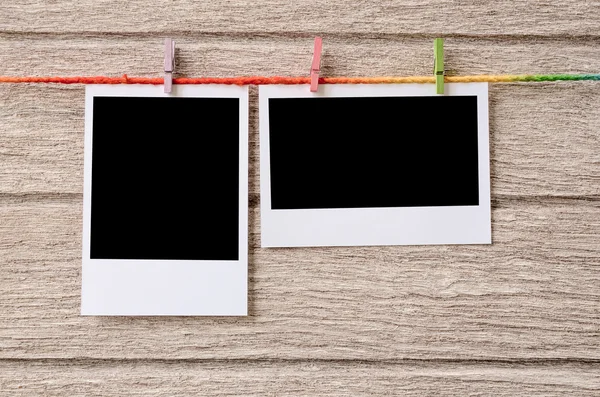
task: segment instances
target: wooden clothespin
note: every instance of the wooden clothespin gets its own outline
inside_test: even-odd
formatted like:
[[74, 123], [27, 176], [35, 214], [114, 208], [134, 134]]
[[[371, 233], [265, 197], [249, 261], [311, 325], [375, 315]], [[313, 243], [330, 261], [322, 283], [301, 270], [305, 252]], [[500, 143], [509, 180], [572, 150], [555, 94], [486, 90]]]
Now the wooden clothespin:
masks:
[[444, 57], [443, 38], [435, 38], [434, 41], [434, 73], [436, 80], [436, 94], [444, 94], [444, 77], [445, 73], [444, 64]]
[[172, 89], [172, 85], [173, 73], [175, 69], [175, 44], [174, 40], [170, 38], [166, 38], [165, 41], [164, 71], [164, 93], [171, 93]]
[[314, 47], [312, 63], [310, 73], [311, 80], [310, 89], [311, 92], [317, 92], [318, 88], [318, 83], [320, 71], [321, 63], [322, 41], [322, 37], [315, 37], [314, 43]]

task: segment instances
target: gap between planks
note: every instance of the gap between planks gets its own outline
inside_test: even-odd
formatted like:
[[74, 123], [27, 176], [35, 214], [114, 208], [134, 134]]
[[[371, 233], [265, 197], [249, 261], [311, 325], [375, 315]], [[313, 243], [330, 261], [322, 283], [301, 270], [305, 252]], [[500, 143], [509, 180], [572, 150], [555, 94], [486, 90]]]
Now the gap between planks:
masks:
[[558, 34], [554, 35], [520, 34], [459, 34], [395, 33], [345, 32], [305, 32], [299, 31], [271, 32], [253, 31], [243, 32], [233, 31], [229, 32], [225, 31], [200, 32], [181, 30], [174, 30], [150, 32], [132, 32], [110, 31], [102, 32], [90, 31], [68, 32], [0, 30], [0, 38], [12, 38], [16, 36], [32, 36], [36, 38], [78, 39], [85, 38], [141, 38], [146, 39], [151, 38], [162, 39], [166, 37], [188, 38], [259, 39], [313, 39], [317, 34], [325, 39], [349, 40], [354, 39], [391, 41], [395, 42], [412, 39], [432, 40], [439, 37], [450, 39], [489, 42], [497, 41], [514, 42], [557, 43], [563, 43], [600, 44], [600, 35], [572, 35]]
[[271, 364], [285, 364], [289, 365], [314, 363], [319, 364], [354, 365], [358, 364], [367, 365], [383, 365], [410, 366], [421, 365], [454, 366], [460, 365], [467, 366], [486, 366], [513, 365], [525, 367], [530, 366], [564, 366], [576, 364], [592, 367], [600, 366], [600, 359], [580, 358], [546, 358], [462, 359], [435, 358], [423, 359], [332, 359], [324, 358], [320, 359], [314, 358], [310, 359], [288, 358], [259, 358], [255, 359], [235, 358], [231, 359], [191, 358], [101, 358], [79, 357], [64, 358], [56, 357], [45, 357], [43, 358], [0, 358], [0, 363], [53, 363], [68, 362], [76, 365], [97, 364], [134, 363], [175, 363], [200, 364], [204, 363], [219, 364], [254, 364], [258, 363]]

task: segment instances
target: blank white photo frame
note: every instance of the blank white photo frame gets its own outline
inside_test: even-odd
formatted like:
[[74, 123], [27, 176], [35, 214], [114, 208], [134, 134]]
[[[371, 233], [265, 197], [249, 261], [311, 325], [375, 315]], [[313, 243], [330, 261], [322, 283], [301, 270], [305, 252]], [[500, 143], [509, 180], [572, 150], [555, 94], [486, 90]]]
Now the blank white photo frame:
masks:
[[175, 85], [171, 94], [165, 94], [162, 86], [136, 85], [92, 85], [86, 87], [81, 314], [115, 316], [247, 316], [248, 217], [248, 87], [217, 85]]
[[353, 246], [443, 244], [491, 244], [488, 94], [487, 83], [451, 83], [445, 85], [446, 95], [435, 95], [435, 84], [320, 85], [317, 93], [310, 92], [306, 86], [271, 85], [259, 87], [260, 131], [261, 247]]

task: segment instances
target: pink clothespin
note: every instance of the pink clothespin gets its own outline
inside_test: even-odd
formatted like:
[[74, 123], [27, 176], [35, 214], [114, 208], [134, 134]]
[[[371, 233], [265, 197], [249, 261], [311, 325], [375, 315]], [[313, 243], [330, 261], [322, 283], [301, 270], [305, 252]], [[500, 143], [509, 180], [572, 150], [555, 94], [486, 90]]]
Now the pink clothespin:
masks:
[[171, 93], [172, 89], [172, 83], [173, 73], [175, 69], [175, 42], [170, 38], [166, 38], [165, 41], [164, 73], [164, 93]]
[[321, 63], [322, 41], [322, 37], [315, 37], [314, 44], [314, 49], [312, 63], [310, 73], [311, 79], [310, 92], [317, 92], [318, 88], [318, 82], [320, 71]]

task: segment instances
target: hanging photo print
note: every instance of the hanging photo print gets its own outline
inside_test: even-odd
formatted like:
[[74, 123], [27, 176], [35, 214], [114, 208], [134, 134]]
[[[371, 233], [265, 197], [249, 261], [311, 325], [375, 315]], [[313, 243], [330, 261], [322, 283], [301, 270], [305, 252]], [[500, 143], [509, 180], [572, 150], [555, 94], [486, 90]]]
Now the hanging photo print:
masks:
[[91, 85], [86, 87], [82, 298], [81, 312], [85, 315], [247, 315], [247, 255], [248, 95], [247, 87], [227, 86], [177, 86], [172, 94], [164, 94], [162, 86]]
[[435, 95], [435, 86], [422, 84], [320, 85], [317, 93], [310, 92], [305, 86], [270, 85], [260, 87], [260, 131], [261, 235], [263, 247], [338, 246], [432, 244], [491, 244], [488, 106], [487, 83], [446, 84], [446, 95]]

